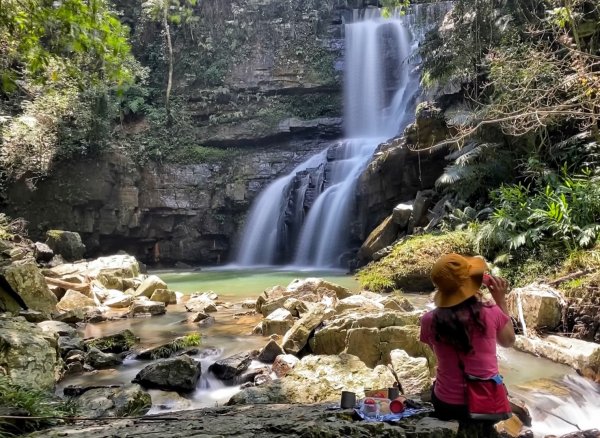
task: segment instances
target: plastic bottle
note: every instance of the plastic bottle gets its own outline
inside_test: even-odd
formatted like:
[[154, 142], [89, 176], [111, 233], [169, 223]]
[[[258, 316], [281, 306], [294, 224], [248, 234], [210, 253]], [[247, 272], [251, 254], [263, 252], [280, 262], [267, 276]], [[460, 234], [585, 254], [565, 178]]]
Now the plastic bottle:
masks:
[[376, 418], [379, 414], [379, 406], [377, 402], [372, 398], [365, 398], [363, 402], [361, 407], [361, 411], [364, 415], [365, 417], [372, 418]]

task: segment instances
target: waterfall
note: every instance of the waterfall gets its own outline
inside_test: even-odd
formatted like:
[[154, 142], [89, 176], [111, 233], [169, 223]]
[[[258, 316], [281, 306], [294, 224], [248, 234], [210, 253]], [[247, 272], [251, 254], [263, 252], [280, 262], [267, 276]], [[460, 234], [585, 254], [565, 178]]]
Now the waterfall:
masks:
[[[346, 53], [344, 76], [344, 127], [347, 138], [333, 144], [297, 167], [289, 174], [271, 183], [255, 201], [245, 227], [236, 262], [244, 266], [267, 265], [292, 263], [297, 266], [336, 267], [341, 265], [341, 257], [351, 249], [349, 240], [357, 180], [368, 164], [379, 144], [401, 132], [412, 120], [419, 88], [419, 74], [409, 60], [428, 26], [440, 20], [441, 13], [430, 13], [424, 6], [416, 5], [406, 17], [398, 15], [388, 19], [381, 18], [377, 9], [361, 10], [361, 18], [345, 25]], [[441, 11], [448, 8], [432, 5], [432, 10]]]

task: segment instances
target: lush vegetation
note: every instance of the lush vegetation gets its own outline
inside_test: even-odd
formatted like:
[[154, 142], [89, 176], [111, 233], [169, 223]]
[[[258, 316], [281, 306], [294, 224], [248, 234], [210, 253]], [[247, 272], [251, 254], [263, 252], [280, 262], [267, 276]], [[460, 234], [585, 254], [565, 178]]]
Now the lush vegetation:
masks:
[[358, 278], [362, 285], [369, 290], [376, 291], [388, 291], [400, 289], [411, 291], [417, 291], [430, 290], [433, 286], [430, 279], [430, 273], [434, 263], [441, 255], [453, 252], [465, 254], [474, 254], [474, 245], [471, 233], [467, 231], [454, 231], [440, 234], [415, 236], [409, 238], [394, 246], [391, 254], [379, 261], [370, 264], [359, 271]]
[[4, 0], [0, 8], [0, 148], [0, 166], [5, 177], [20, 177], [26, 175], [33, 179], [46, 174], [56, 159], [78, 153], [85, 154], [93, 152], [105, 143], [112, 115], [117, 112], [121, 101], [127, 90], [144, 71], [132, 57], [128, 37], [128, 29], [122, 25], [106, 0], [67, 0], [60, 2], [45, 0]]
[[498, 264], [513, 267], [532, 261], [529, 267], [555, 265], [573, 252], [594, 246], [600, 234], [600, 200], [599, 196], [600, 168], [600, 65], [597, 58], [600, 45], [600, 9], [597, 2], [582, 0], [565, 1], [505, 2], [458, 0], [441, 28], [429, 34], [421, 50], [423, 58], [423, 85], [430, 88], [450, 86], [457, 90], [453, 100], [442, 103], [447, 124], [453, 135], [433, 148], [449, 148], [451, 162], [437, 184], [439, 191], [452, 195], [445, 224], [446, 229], [470, 229], [474, 234], [476, 249]]
[[20, 386], [14, 382], [7, 376], [0, 374], [0, 408], [8, 408], [22, 416], [37, 417], [25, 420], [0, 420], [0, 438], [16, 436], [55, 424], [63, 417], [73, 417], [76, 413], [74, 404], [68, 401], [54, 399], [51, 393]]

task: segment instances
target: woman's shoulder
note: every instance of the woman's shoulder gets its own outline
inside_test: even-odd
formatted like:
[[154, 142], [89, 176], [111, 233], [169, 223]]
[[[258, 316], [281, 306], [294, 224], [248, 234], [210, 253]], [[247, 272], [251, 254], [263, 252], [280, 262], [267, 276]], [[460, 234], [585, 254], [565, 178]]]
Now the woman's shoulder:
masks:
[[430, 310], [423, 314], [420, 319], [421, 323], [426, 322], [428, 322], [432, 320], [435, 309], [431, 310]]

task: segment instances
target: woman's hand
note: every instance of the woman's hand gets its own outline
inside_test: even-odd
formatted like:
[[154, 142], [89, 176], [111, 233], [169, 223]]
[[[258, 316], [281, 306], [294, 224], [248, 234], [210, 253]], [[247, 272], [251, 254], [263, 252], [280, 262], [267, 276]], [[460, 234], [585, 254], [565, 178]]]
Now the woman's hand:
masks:
[[508, 282], [504, 279], [500, 277], [489, 276], [489, 281], [487, 287], [489, 290], [497, 305], [498, 305], [502, 308], [506, 302], [505, 298], [508, 292], [509, 286]]

